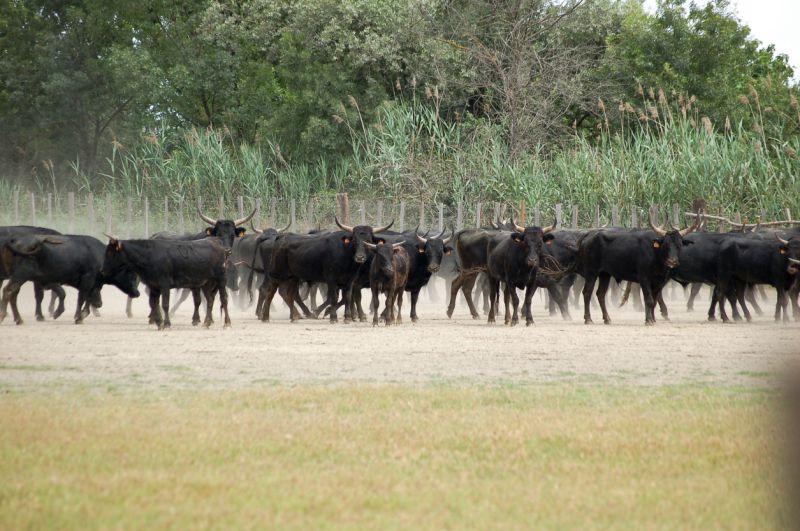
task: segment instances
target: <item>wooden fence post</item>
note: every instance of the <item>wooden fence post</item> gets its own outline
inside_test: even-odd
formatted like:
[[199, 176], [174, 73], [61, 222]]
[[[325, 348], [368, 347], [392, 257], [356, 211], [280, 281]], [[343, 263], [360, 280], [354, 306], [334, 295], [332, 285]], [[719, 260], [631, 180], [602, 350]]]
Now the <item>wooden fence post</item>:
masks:
[[13, 201], [14, 207], [13, 205], [14, 212], [13, 225], [20, 225], [19, 200], [19, 190], [15, 189], [13, 193]]
[[53, 219], [52, 204], [53, 194], [48, 192], [47, 197], [47, 222], [49, 227], [52, 227], [53, 223]]
[[365, 200], [361, 200], [359, 204], [360, 214], [360, 224], [362, 225], [366, 225], [366, 205]]
[[146, 197], [144, 197], [144, 213], [143, 211], [144, 219], [144, 238], [149, 238], [150, 234], [149, 221], [149, 199]]
[[126, 225], [126, 232], [124, 236], [126, 239], [130, 239], [132, 235], [133, 213], [132, 198], [128, 196], [127, 200]]
[[105, 234], [113, 234], [113, 214], [112, 197], [110, 193], [107, 193], [105, 199]]
[[638, 212], [635, 206], [631, 206], [631, 228], [638, 228], [639, 223], [638, 216]]
[[481, 226], [481, 214], [482, 206], [480, 201], [479, 200], [476, 204], [476, 228], [480, 228]]
[[614, 227], [620, 227], [619, 208], [615, 205], [614, 204], [611, 208], [611, 226]]
[[444, 206], [441, 202], [438, 207], [438, 229], [440, 233], [444, 230]]
[[456, 231], [459, 231], [463, 229], [463, 202], [459, 201], [457, 205]]
[[525, 201], [521, 199], [518, 214], [519, 224], [522, 226], [527, 226], [526, 223], [526, 212]]
[[680, 211], [679, 204], [676, 203], [672, 205], [672, 224], [676, 226], [677, 227], [681, 227], [682, 225], [680, 218]]
[[384, 202], [383, 200], [379, 200], [377, 204], [376, 218], [375, 221], [376, 226], [383, 226], [383, 214]]
[[425, 207], [424, 202], [420, 202], [419, 207], [419, 219], [418, 226], [420, 229], [424, 228], [426, 224], [425, 221]]
[[336, 196], [338, 205], [339, 213], [339, 219], [342, 224], [346, 225], [350, 225], [349, 216], [349, 198], [347, 193], [340, 193]]
[[238, 218], [241, 218], [240, 219], [245, 217], [244, 208], [243, 196], [239, 195], [237, 197], [237, 202]]
[[75, 226], [75, 196], [74, 192], [68, 192], [68, 233], [74, 233], [75, 231], [74, 224]]
[[306, 225], [307, 223], [306, 231], [310, 230], [314, 228], [315, 204], [314, 198], [310, 196], [306, 209]]
[[405, 201], [401, 201], [400, 205], [399, 222], [399, 227], [401, 233], [405, 230], [405, 222], [406, 206]]
[[37, 225], [36, 214], [36, 209], [35, 196], [34, 192], [30, 192], [31, 206], [31, 224], [35, 226]]
[[292, 199], [290, 203], [290, 221], [292, 226], [296, 226], [296, 203], [295, 199]]
[[601, 225], [600, 214], [600, 208], [599, 204], [595, 205], [594, 222], [594, 227], [598, 229]]
[[533, 221], [534, 226], [541, 226], [541, 208], [539, 204], [537, 203], [534, 208]]
[[261, 199], [256, 197], [255, 202], [255, 206], [254, 225], [261, 230], [262, 229], [261, 218]]
[[492, 221], [496, 221], [500, 219], [501, 213], [501, 206], [499, 202], [495, 202], [494, 204]]
[[269, 226], [274, 228], [276, 222], [277, 198], [273, 197], [270, 203], [270, 211]]
[[87, 200], [87, 205], [89, 221], [89, 228], [88, 232], [91, 233], [95, 230], [96, 218], [95, 214], [94, 195], [89, 192]]
[[224, 217], [224, 198], [221, 194], [218, 198], [218, 219], [223, 219]]
[[576, 229], [578, 228], [579, 218], [579, 209], [578, 205], [573, 205], [572, 210], [572, 229]]
[[561, 228], [562, 226], [562, 204], [558, 202], [555, 206], [555, 218], [556, 228]]

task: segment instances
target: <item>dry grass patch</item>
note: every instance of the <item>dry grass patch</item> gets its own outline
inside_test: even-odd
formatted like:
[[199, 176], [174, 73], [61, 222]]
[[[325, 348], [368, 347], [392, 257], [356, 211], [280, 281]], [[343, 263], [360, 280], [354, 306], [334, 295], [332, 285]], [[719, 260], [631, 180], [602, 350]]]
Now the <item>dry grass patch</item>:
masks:
[[35, 394], [7, 395], [0, 400], [0, 528], [157, 527], [255, 527], [418, 528], [576, 527], [585, 528], [771, 528], [783, 523], [771, 396], [747, 390], [711, 388], [603, 389], [596, 387], [485, 388], [382, 386], [343, 386], [339, 387], [279, 387], [242, 391], [153, 394], [143, 397], [74, 391], [51, 395]]

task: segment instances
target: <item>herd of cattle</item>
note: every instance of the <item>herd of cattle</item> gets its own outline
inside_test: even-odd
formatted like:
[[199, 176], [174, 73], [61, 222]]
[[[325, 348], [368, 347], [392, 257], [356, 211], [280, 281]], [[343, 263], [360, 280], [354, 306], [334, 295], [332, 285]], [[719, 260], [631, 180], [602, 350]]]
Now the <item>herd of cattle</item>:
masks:
[[[538, 287], [547, 290], [550, 307], [568, 317], [570, 292], [582, 289], [585, 323], [591, 323], [591, 297], [595, 293], [606, 325], [611, 322], [605, 299], [612, 281], [628, 281], [624, 302], [633, 288], [644, 300], [645, 324], [654, 325], [656, 304], [667, 319], [662, 290], [669, 280], [692, 286], [692, 299], [701, 285], [714, 286], [708, 318], [714, 321], [718, 305], [722, 321], [730, 321], [724, 303], [729, 302], [733, 319], [751, 318], [748, 303], [757, 305], [752, 293], [764, 284], [777, 289], [775, 320], [788, 320], [787, 305], [791, 300], [795, 319], [800, 318], [800, 228], [767, 231], [758, 227], [724, 233], [706, 232], [703, 213], [696, 214], [690, 227], [667, 230], [650, 222], [650, 229], [603, 228], [586, 230], [560, 230], [555, 226], [518, 226], [513, 219], [455, 233], [421, 234], [416, 230], [393, 232], [390, 227], [348, 226], [335, 219], [338, 229], [296, 234], [285, 229], [256, 229], [248, 235], [244, 226], [256, 213], [237, 220], [209, 218], [198, 209], [199, 218], [209, 226], [198, 234], [155, 233], [151, 238], [122, 240], [109, 234], [107, 244], [87, 235], [63, 235], [51, 229], [27, 226], [0, 227], [0, 285], [7, 280], [0, 303], [0, 323], [6, 316], [9, 302], [17, 325], [23, 323], [16, 304], [21, 285], [33, 282], [38, 320], [43, 320], [42, 305], [45, 290], [51, 290], [50, 314], [56, 319], [64, 310], [64, 284], [79, 291], [74, 319], [77, 324], [103, 304], [100, 294], [104, 285], [114, 285], [131, 298], [138, 297], [141, 283], [149, 295], [150, 323], [161, 329], [170, 327], [170, 290], [182, 288], [181, 301], [191, 294], [194, 302], [193, 325], [200, 322], [199, 308], [205, 298], [205, 326], [211, 326], [214, 300], [218, 294], [225, 327], [229, 326], [228, 291], [252, 300], [254, 287], [259, 288], [255, 314], [263, 321], [269, 321], [271, 304], [276, 293], [287, 303], [292, 321], [326, 315], [335, 323], [339, 308], [343, 308], [345, 322], [367, 319], [361, 304], [362, 289], [371, 289], [372, 324], [400, 323], [404, 293], [409, 292], [411, 321], [418, 321], [416, 308], [420, 291], [435, 274], [449, 281], [448, 317], [452, 316], [460, 289], [474, 319], [479, 317], [472, 294], [482, 292], [490, 323], [496, 322], [502, 286], [506, 324], [516, 325], [522, 312], [528, 325], [533, 323], [531, 298]], [[379, 296], [386, 298], [383, 311], [379, 313]], [[525, 291], [521, 310], [518, 290]], [[318, 291], [325, 298], [316, 305]]]

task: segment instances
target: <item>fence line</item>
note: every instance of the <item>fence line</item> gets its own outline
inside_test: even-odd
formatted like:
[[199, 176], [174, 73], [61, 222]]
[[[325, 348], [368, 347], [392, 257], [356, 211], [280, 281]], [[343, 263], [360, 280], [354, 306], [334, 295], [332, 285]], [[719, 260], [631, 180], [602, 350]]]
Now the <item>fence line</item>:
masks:
[[[554, 218], [558, 227], [572, 229], [598, 227], [605, 225], [635, 227], [647, 226], [651, 214], [658, 224], [682, 226], [690, 221], [681, 213], [692, 210], [686, 205], [652, 205], [621, 208], [614, 204], [605, 212], [597, 205], [590, 209], [578, 204], [532, 205], [523, 203], [513, 204], [476, 202], [472, 205], [461, 202], [455, 204], [376, 201], [358, 198], [355, 202], [346, 194], [337, 194], [334, 201], [329, 196], [313, 197], [305, 204], [293, 199], [235, 197], [234, 203], [228, 206], [222, 198], [206, 200], [227, 218], [245, 217], [254, 209], [253, 225], [261, 229], [271, 226], [283, 226], [290, 220], [293, 231], [302, 232], [310, 229], [334, 227], [334, 214], [345, 224], [365, 223], [377, 226], [393, 221], [395, 230], [403, 231], [418, 225], [424, 230], [457, 230], [488, 225], [509, 218], [538, 226], [551, 224]], [[104, 233], [117, 233], [125, 238], [149, 236], [155, 229], [178, 233], [193, 232], [205, 226], [191, 207], [182, 200], [174, 201], [164, 198], [162, 205], [151, 209], [150, 197], [115, 198], [109, 194], [97, 199], [93, 194], [79, 195], [74, 192], [59, 195], [27, 193], [25, 198], [17, 189], [12, 193], [11, 204], [0, 212], [0, 224], [15, 225], [26, 222], [37, 224], [45, 222], [51, 227], [69, 233], [84, 233], [100, 237]], [[708, 217], [709, 230], [727, 231], [732, 228], [727, 219], [737, 225], [756, 222], [737, 212], [728, 213], [716, 208], [715, 215]], [[782, 209], [780, 219], [791, 219], [791, 209]], [[262, 205], [269, 204], [269, 217], [262, 214]], [[357, 215], [351, 217], [352, 206], [358, 209]], [[201, 199], [197, 204], [206, 216]], [[766, 212], [761, 212], [762, 220], [767, 221]]]

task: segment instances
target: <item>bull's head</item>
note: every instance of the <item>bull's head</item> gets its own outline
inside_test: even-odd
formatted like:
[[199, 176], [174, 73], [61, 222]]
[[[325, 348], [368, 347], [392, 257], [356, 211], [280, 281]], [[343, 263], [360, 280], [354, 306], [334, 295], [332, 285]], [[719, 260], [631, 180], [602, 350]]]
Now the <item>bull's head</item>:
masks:
[[800, 238], [796, 237], [793, 237], [788, 240], [781, 238], [776, 232], [776, 239], [778, 240], [779, 244], [778, 250], [780, 254], [786, 256], [787, 262], [787, 272], [791, 275], [798, 275], [800, 272]]
[[673, 226], [671, 231], [666, 231], [663, 227], [655, 225], [651, 214], [649, 221], [650, 227], [657, 237], [652, 239], [652, 245], [656, 253], [661, 259], [664, 265], [669, 269], [673, 269], [679, 266], [680, 262], [679, 257], [683, 247], [694, 243], [683, 238], [695, 231], [702, 225], [704, 219], [702, 215], [696, 216], [692, 225], [683, 229]]
[[352, 246], [354, 250], [354, 259], [356, 263], [361, 264], [365, 263], [367, 259], [367, 248], [364, 243], [375, 243], [378, 241], [374, 234], [383, 232], [387, 230], [393, 225], [393, 221], [384, 227], [374, 228], [368, 225], [350, 226], [342, 224], [335, 216], [336, 225], [348, 234], [342, 235], [342, 240], [345, 246]]
[[556, 226], [556, 221], [551, 226], [543, 227], [532, 226], [528, 227], [518, 226], [512, 218], [510, 223], [515, 228], [511, 234], [511, 238], [514, 243], [519, 246], [522, 251], [525, 255], [525, 262], [528, 267], [538, 267], [543, 258], [544, 244], [550, 244], [555, 238], [553, 232]]
[[441, 233], [433, 237], [427, 238], [427, 232], [424, 236], [420, 236], [415, 230], [415, 235], [418, 243], [417, 248], [419, 254], [424, 254], [427, 262], [427, 271], [433, 274], [437, 273], [440, 269], [443, 256], [451, 254], [453, 249], [447, 244], [452, 240], [453, 234], [443, 239], [443, 237], [447, 229], [445, 228]]
[[203, 214], [198, 205], [197, 212], [201, 220], [202, 220], [210, 226], [205, 229], [208, 236], [215, 236], [219, 238], [225, 247], [231, 248], [235, 239], [245, 234], [246, 230], [242, 225], [250, 220], [255, 214], [255, 208], [250, 214], [243, 218], [234, 220], [226, 219], [214, 219]]
[[292, 224], [291, 219], [288, 224], [282, 229], [268, 228], [263, 230], [259, 230], [251, 221], [251, 227], [253, 231], [257, 234], [271, 236], [285, 233], [290, 228]]
[[136, 298], [140, 295], [138, 288], [139, 281], [137, 276], [126, 261], [123, 250], [124, 249], [123, 242], [115, 236], [106, 234], [109, 240], [104, 256], [104, 260], [98, 275], [97, 281], [97, 285], [110, 284], [115, 286], [130, 297]]
[[393, 259], [393, 255], [401, 252], [405, 242], [400, 242], [389, 245], [381, 238], [376, 238], [376, 243], [363, 242], [366, 248], [373, 251], [375, 255], [373, 259], [373, 267], [378, 267], [385, 275], [390, 276], [394, 274]]

